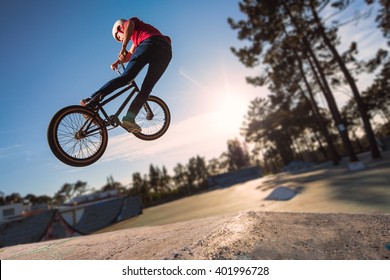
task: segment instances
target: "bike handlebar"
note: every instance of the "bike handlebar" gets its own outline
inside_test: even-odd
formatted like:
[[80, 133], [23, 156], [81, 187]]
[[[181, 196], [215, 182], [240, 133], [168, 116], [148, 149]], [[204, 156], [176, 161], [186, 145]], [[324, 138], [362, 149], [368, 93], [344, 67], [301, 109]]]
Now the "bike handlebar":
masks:
[[[121, 76], [121, 73], [119, 69], [118, 68], [114, 69], [111, 65], [111, 69], [114, 70]], [[122, 70], [125, 71], [125, 68], [122, 60], [119, 59], [119, 61], [122, 67]], [[128, 53], [125, 49], [125, 54], [124, 56], [126, 57]]]
[[[111, 65], [111, 69], [115, 71], [121, 76], [122, 74], [119, 69], [120, 68], [113, 68]], [[125, 69], [123, 62], [121, 60], [120, 64], [122, 67], [123, 72]]]

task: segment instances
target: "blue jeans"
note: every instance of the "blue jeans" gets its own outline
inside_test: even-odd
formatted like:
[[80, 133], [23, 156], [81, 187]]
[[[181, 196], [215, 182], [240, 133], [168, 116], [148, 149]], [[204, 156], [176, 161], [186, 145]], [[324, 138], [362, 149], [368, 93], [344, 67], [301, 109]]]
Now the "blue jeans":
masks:
[[165, 71], [172, 57], [171, 45], [162, 37], [151, 37], [141, 42], [134, 52], [125, 70], [120, 77], [114, 78], [108, 82], [95, 93], [91, 96], [95, 96], [102, 93], [103, 97], [124, 86], [136, 78], [140, 71], [149, 63], [148, 69], [139, 93], [129, 107], [128, 112], [132, 113], [134, 116], [137, 115], [150, 94], [153, 88]]

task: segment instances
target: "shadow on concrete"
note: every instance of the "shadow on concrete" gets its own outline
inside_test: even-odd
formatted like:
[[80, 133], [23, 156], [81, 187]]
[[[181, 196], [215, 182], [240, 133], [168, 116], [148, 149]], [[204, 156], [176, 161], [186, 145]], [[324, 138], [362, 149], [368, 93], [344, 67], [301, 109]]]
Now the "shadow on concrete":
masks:
[[258, 189], [266, 190], [273, 188], [291, 184], [301, 186], [310, 183], [323, 181], [323, 185], [331, 189], [331, 193], [334, 199], [353, 203], [386, 207], [390, 207], [390, 151], [382, 152], [382, 158], [373, 160], [368, 153], [360, 154], [359, 158], [365, 167], [363, 170], [355, 171], [350, 171], [348, 166], [349, 162], [348, 159], [344, 159], [339, 166], [331, 166], [323, 165], [305, 172], [295, 173], [285, 173], [276, 175], [259, 186]]

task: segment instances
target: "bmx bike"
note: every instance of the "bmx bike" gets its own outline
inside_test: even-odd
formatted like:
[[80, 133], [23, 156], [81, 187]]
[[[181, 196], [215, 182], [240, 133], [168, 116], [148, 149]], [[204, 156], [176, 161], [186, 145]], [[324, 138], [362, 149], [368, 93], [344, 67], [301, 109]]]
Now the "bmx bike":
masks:
[[[135, 81], [132, 81], [122, 89], [105, 100], [100, 100], [91, 106], [86, 106], [74, 105], [63, 108], [56, 113], [51, 120], [48, 127], [47, 137], [49, 146], [54, 155], [65, 164], [76, 167], [82, 167], [90, 165], [98, 160], [104, 153], [106, 149], [108, 141], [108, 133], [107, 131], [118, 127], [122, 127], [119, 116], [135, 94], [139, 94], [139, 89]], [[137, 138], [148, 141], [160, 138], [167, 130], [170, 124], [171, 118], [169, 108], [163, 100], [151, 94], [134, 121], [140, 126], [142, 130], [132, 134]], [[129, 90], [128, 96], [113, 115], [109, 115], [105, 108], [106, 105]], [[121, 74], [119, 70], [116, 71]]]

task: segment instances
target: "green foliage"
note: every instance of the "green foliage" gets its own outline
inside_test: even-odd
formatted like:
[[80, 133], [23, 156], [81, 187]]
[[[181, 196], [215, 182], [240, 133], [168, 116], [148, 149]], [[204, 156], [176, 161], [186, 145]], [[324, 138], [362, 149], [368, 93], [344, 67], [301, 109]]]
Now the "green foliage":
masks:
[[69, 200], [77, 196], [79, 196], [83, 194], [87, 191], [87, 182], [79, 181], [77, 181], [77, 182], [73, 184], [65, 183], [60, 190], [56, 192], [53, 198], [53, 201], [54, 205], [60, 205]]
[[233, 171], [241, 169], [250, 165], [250, 158], [249, 153], [245, 145], [246, 144], [242, 145], [241, 142], [237, 139], [233, 139], [235, 140], [228, 140], [228, 150], [226, 154], [227, 159], [228, 171]]
[[[248, 43], [240, 48], [231, 47], [231, 50], [244, 65], [251, 68], [261, 65], [260, 70], [255, 77], [247, 77], [247, 82], [255, 86], [267, 85], [271, 93], [267, 99], [256, 99], [251, 104], [242, 131], [247, 141], [255, 145], [254, 152], [265, 160], [270, 160], [274, 166], [287, 164], [296, 157], [302, 157], [302, 150], [324, 149], [322, 141], [326, 141], [328, 147], [337, 162], [337, 154], [333, 149], [334, 134], [327, 131], [335, 131], [335, 126], [329, 126], [328, 115], [325, 109], [318, 107], [318, 94], [322, 93], [326, 98], [331, 113], [337, 126], [343, 122], [331, 91], [349, 84], [353, 94], [356, 111], [355, 120], [361, 117], [364, 128], [371, 147], [373, 157], [377, 157], [378, 153], [364, 103], [356, 86], [353, 76], [367, 71], [367, 67], [374, 69], [383, 64], [387, 51], [378, 52], [376, 59], [365, 65], [356, 59], [358, 45], [352, 41], [349, 49], [343, 53], [338, 53], [336, 47], [340, 42], [338, 35], [338, 26], [366, 19], [369, 13], [355, 13], [355, 17], [338, 21], [326, 22], [319, 14], [327, 7], [326, 17], [329, 19], [354, 6], [354, 1], [304, 0], [300, 1], [286, 0], [267, 1], [243, 0], [239, 6], [245, 18], [237, 21], [229, 18], [228, 22], [232, 29], [237, 30], [238, 38]], [[383, 3], [387, 0], [380, 2], [382, 6], [376, 20], [386, 35], [389, 8]], [[340, 152], [348, 151], [352, 160], [355, 156], [347, 132], [339, 132], [345, 149]], [[366, 1], [369, 5], [374, 1]]]
[[[120, 182], [118, 182], [114, 181], [113, 177], [111, 174], [108, 178], [107, 176], [107, 181], [106, 185], [105, 185], [101, 188], [101, 192], [104, 192], [112, 190], [116, 190], [120, 193], [122, 193], [126, 190], [125, 189]], [[85, 184], [84, 189], [86, 186]], [[85, 188], [84, 191], [82, 192], [85, 192]]]

